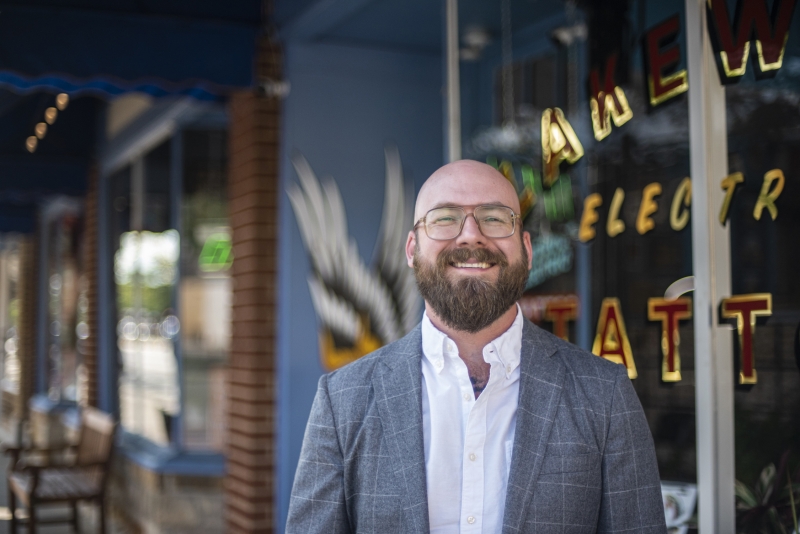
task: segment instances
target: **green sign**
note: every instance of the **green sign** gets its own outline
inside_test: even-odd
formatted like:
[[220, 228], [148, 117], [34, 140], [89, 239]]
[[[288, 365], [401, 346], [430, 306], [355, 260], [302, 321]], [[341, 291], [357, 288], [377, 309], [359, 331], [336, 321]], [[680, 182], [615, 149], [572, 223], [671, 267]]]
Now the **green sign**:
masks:
[[217, 272], [226, 270], [232, 265], [233, 259], [233, 254], [231, 241], [229, 235], [222, 233], [216, 233], [207, 238], [200, 253], [198, 261], [199, 267], [203, 272]]

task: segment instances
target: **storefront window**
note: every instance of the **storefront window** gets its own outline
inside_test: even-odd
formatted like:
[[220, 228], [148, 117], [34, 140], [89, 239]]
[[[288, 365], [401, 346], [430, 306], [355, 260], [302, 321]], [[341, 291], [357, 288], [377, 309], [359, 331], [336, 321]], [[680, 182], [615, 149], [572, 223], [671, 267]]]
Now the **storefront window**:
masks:
[[[498, 2], [495, 21], [487, 24], [488, 8], [471, 12], [469, 5], [460, 11], [463, 156], [492, 163], [516, 185], [533, 248], [533, 267], [522, 303], [525, 315], [543, 327], [610, 360], [626, 365], [652, 430], [665, 494], [674, 506], [668, 509], [668, 525], [685, 529], [696, 507], [695, 395], [691, 293], [668, 303], [664, 294], [673, 283], [692, 274], [691, 223], [688, 212], [691, 200], [688, 114], [683, 0], [606, 2], [584, 9], [582, 2], [538, 2], [535, 12], [516, 2]], [[668, 312], [665, 306], [684, 306]], [[473, 25], [471, 17], [485, 26]]]
[[179, 373], [175, 346], [179, 325], [175, 312], [174, 300], [180, 239], [177, 230], [170, 223], [170, 144], [165, 142], [134, 164], [111, 177], [117, 228], [114, 264], [118, 318], [117, 335], [120, 363], [119, 393], [121, 423], [125, 429], [162, 445], [169, 445], [180, 409]]
[[183, 195], [181, 205], [183, 235], [180, 266], [181, 322], [181, 342], [183, 362], [184, 408], [184, 443], [187, 448], [223, 451], [225, 428], [225, 366], [230, 345], [231, 297], [232, 293], [230, 269], [233, 259], [230, 228], [228, 223], [227, 162], [227, 137], [224, 131], [190, 131], [183, 131], [184, 164]]
[[[739, 528], [778, 528], [766, 514], [773, 514], [789, 532], [793, 524], [788, 497], [786, 473], [796, 477], [800, 459], [800, 368], [800, 283], [796, 280], [800, 261], [800, 212], [797, 208], [800, 203], [800, 62], [800, 20], [795, 12], [788, 29], [782, 63], [771, 63], [762, 52], [762, 43], [750, 52], [751, 58], [743, 63], [745, 71], [738, 83], [735, 77], [727, 80], [726, 96], [729, 166], [728, 184], [732, 195], [727, 213], [721, 214], [719, 219], [730, 226], [732, 295], [752, 301], [755, 318], [751, 351], [742, 343], [738, 331], [734, 329], [736, 353], [735, 400], [736, 477], [748, 491], [757, 491], [757, 483], [776, 493], [772, 511], [754, 511], [746, 518], [743, 512], [751, 509], [747, 502], [740, 501]], [[766, 6], [754, 3], [758, 9], [766, 11]], [[727, 74], [721, 69], [720, 75], [724, 80]]]
[[[117, 337], [121, 360], [120, 379], [120, 407], [122, 424], [129, 432], [143, 436], [159, 445], [176, 445], [189, 450], [222, 451], [224, 442], [225, 367], [230, 340], [231, 283], [229, 269], [233, 259], [227, 209], [226, 134], [218, 130], [185, 130], [111, 177], [117, 241], [115, 263], [118, 320]], [[179, 166], [172, 160], [177, 146], [181, 149]], [[178, 168], [183, 170], [178, 178], [174, 174]]]

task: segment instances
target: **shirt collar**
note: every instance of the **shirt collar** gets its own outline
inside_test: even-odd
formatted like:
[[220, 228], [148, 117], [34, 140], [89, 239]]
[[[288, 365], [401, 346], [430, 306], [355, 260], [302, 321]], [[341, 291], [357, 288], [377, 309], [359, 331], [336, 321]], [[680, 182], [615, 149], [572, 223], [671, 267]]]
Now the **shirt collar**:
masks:
[[[490, 361], [486, 353], [493, 350], [503, 367], [508, 378], [520, 364], [522, 332], [523, 328], [523, 318], [520, 306], [517, 303], [517, 314], [511, 326], [497, 338], [488, 343], [484, 349], [484, 359]], [[445, 356], [458, 356], [457, 346], [451, 338], [434, 326], [426, 313], [424, 313], [421, 325], [422, 345], [423, 355], [433, 366], [437, 373], [441, 373], [444, 367]]]

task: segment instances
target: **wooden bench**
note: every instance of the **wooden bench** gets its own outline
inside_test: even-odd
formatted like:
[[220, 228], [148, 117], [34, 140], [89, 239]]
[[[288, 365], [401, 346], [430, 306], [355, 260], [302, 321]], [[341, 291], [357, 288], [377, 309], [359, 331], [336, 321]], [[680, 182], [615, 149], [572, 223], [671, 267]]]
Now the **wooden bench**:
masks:
[[[11, 447], [4, 449], [12, 458], [8, 475], [9, 505], [11, 517], [11, 533], [16, 534], [18, 523], [24, 522], [16, 515], [17, 499], [28, 511], [28, 532], [34, 534], [38, 524], [71, 522], [75, 532], [79, 531], [77, 504], [81, 501], [96, 502], [99, 506], [100, 533], [105, 534], [105, 503], [104, 494], [110, 466], [110, 462], [116, 425], [110, 415], [92, 408], [84, 408], [82, 412], [78, 444], [60, 450]], [[65, 503], [71, 505], [71, 515], [67, 518], [37, 520], [36, 510], [39, 505]], [[71, 458], [57, 460], [52, 457], [59, 454], [68, 454]]]

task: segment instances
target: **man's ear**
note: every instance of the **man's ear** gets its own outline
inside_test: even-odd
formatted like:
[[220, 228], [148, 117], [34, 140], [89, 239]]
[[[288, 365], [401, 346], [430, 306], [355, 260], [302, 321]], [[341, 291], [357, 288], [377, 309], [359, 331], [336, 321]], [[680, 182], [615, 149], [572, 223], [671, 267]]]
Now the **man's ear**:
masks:
[[413, 268], [413, 259], [416, 246], [416, 236], [413, 230], [409, 232], [406, 245], [405, 250], [407, 261], [407, 265]]
[[523, 234], [523, 246], [526, 251], [528, 259], [528, 270], [532, 269], [532, 247], [531, 240], [529, 232], [525, 231]]

